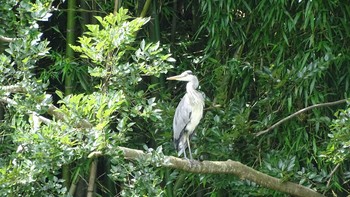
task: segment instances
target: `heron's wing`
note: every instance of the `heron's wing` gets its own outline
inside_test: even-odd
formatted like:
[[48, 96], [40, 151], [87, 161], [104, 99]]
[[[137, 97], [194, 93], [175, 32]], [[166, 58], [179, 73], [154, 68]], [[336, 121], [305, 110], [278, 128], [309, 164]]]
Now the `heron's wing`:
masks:
[[181, 100], [178, 106], [177, 106], [173, 122], [173, 129], [174, 131], [173, 136], [175, 141], [179, 140], [179, 139], [183, 133], [187, 125], [190, 121], [191, 116], [192, 112], [192, 108], [187, 94], [185, 94], [185, 95]]

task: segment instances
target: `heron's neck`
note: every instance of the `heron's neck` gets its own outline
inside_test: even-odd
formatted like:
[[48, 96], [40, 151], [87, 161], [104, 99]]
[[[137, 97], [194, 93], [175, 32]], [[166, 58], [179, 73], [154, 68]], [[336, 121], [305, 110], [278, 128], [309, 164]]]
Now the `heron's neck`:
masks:
[[195, 76], [191, 81], [188, 82], [186, 86], [186, 90], [187, 92], [196, 91], [197, 87], [198, 89], [199, 84], [198, 80]]
[[193, 81], [187, 83], [186, 88], [187, 95], [189, 98], [191, 103], [193, 104], [197, 104], [204, 105], [203, 101], [203, 97], [200, 92], [195, 89], [198, 88], [198, 81], [197, 79], [196, 83], [193, 83]]

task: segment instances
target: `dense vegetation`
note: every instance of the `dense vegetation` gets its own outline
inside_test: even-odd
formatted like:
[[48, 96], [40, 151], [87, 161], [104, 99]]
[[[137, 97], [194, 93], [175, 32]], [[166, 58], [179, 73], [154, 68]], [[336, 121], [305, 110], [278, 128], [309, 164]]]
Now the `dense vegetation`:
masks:
[[[350, 144], [350, 109], [345, 100], [349, 97], [350, 69], [350, 5], [345, 0], [306, 0], [212, 1], [207, 0], [141, 1], [119, 1], [35, 0], [2, 0], [0, 10], [0, 196], [176, 196], [289, 196], [283, 193], [231, 175], [191, 173], [162, 166], [166, 155], [176, 155], [172, 140], [172, 119], [175, 108], [185, 90], [183, 83], [165, 81], [166, 76], [192, 70], [199, 78], [202, 91], [206, 94], [205, 114], [192, 140], [192, 149], [197, 160], [225, 161], [230, 160], [238, 161], [259, 171], [287, 182], [293, 182], [312, 189], [327, 196], [345, 196], [350, 194], [349, 148]], [[119, 146], [146, 151], [152, 156], [129, 160], [124, 158]]]

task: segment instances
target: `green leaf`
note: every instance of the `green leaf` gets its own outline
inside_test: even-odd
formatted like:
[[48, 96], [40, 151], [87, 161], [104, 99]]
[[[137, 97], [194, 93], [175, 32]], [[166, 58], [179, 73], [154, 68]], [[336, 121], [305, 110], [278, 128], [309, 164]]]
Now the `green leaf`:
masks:
[[59, 96], [60, 99], [63, 99], [64, 98], [63, 94], [64, 93], [58, 90], [55, 91], [55, 92], [57, 96]]

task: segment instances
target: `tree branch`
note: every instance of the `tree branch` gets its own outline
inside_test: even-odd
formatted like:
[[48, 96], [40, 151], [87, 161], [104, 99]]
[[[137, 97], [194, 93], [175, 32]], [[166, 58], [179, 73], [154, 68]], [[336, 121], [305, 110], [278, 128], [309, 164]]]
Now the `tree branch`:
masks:
[[[48, 107], [48, 114], [52, 116], [56, 119], [60, 120], [64, 120], [66, 116], [65, 114], [59, 111], [59, 108], [52, 104], [51, 103]], [[75, 125], [73, 125], [79, 128], [91, 128], [94, 126], [86, 120], [82, 120]], [[18, 103], [12, 99], [11, 99], [7, 97], [1, 97], [0, 100], [0, 102], [7, 103], [7, 104], [15, 106], [19, 104]], [[49, 124], [51, 120], [48, 119], [42, 116], [40, 116], [37, 114], [35, 114], [40, 120], [46, 124]], [[32, 114], [35, 112], [31, 111], [28, 111], [28, 114]]]
[[17, 105], [17, 102], [11, 99], [6, 97], [2, 97], [1, 99], [0, 97], [0, 102], [6, 103], [12, 105]]
[[[329, 180], [327, 182], [326, 188], [328, 188], [331, 182], [333, 174], [336, 172], [340, 165], [340, 163], [338, 163], [328, 176], [329, 176]], [[326, 192], [325, 190], [323, 194], [327, 193]]]
[[21, 92], [25, 92], [25, 89], [22, 87], [18, 85], [10, 85], [8, 86], [0, 86], [0, 90], [2, 90], [6, 92], [12, 93]]
[[93, 158], [90, 169], [90, 173], [88, 186], [87, 193], [87, 197], [93, 197], [95, 192], [94, 193], [95, 189], [95, 182], [97, 170], [98, 161], [97, 158]]
[[315, 108], [322, 107], [330, 106], [339, 104], [344, 103], [348, 100], [347, 99], [344, 99], [340, 100], [332, 102], [317, 104], [304, 108], [290, 115], [285, 118], [284, 118], [273, 125], [267, 129], [259, 132], [254, 135], [259, 136], [268, 132], [280, 125], [284, 122], [298, 115], [307, 111]]
[[[323, 197], [323, 195], [311, 189], [298, 184], [281, 180], [257, 171], [252, 168], [245, 165], [239, 162], [230, 160], [224, 161], [208, 161], [196, 162], [196, 164], [191, 166], [188, 160], [178, 158], [171, 156], [165, 156], [162, 166], [181, 170], [194, 173], [211, 174], [231, 174], [237, 176], [241, 179], [244, 179], [252, 181], [264, 187], [279, 191], [290, 194], [294, 196]], [[119, 147], [119, 149], [123, 151], [125, 158], [133, 160], [139, 157], [151, 157], [151, 154], [147, 154], [140, 150], [137, 150], [124, 147]]]
[[16, 38], [11, 38], [3, 36], [0, 35], [0, 41], [7, 42], [12, 42], [16, 40]]

